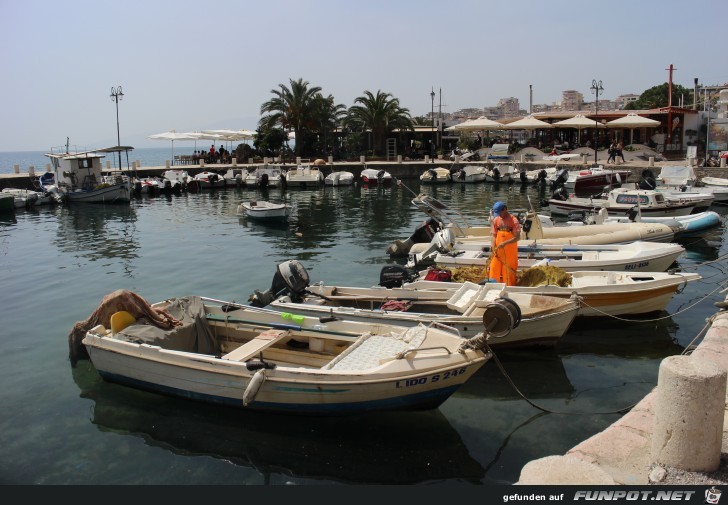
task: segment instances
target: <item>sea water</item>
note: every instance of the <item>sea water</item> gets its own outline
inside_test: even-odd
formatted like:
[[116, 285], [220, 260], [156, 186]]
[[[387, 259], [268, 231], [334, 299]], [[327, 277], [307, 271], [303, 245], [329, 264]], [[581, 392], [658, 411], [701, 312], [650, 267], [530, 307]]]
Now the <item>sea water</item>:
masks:
[[[686, 251], [679, 259], [679, 268], [700, 273], [704, 279], [685, 286], [671, 301], [666, 312], [632, 322], [608, 318], [575, 323], [555, 349], [497, 351], [504, 373], [491, 360], [437, 410], [358, 415], [343, 419], [262, 414], [162, 396], [104, 382], [86, 359], [70, 365], [67, 335], [75, 322], [88, 318], [106, 294], [125, 287], [152, 302], [176, 296], [197, 295], [246, 303], [252, 291], [269, 289], [278, 262], [299, 260], [315, 282], [357, 286], [376, 286], [381, 268], [393, 262], [384, 251], [394, 239], [405, 239], [427, 217], [410, 203], [422, 191], [458, 210], [473, 223], [482, 222], [495, 199], [507, 200], [510, 209], [526, 208], [530, 200], [538, 211], [544, 195], [535, 189], [487, 184], [426, 186], [407, 180], [402, 187], [368, 188], [358, 186], [285, 191], [238, 189], [136, 199], [126, 206], [84, 204], [44, 207], [0, 218], [0, 254], [2, 267], [0, 361], [0, 482], [26, 484], [512, 484], [523, 466], [532, 459], [561, 454], [620, 418], [619, 411], [637, 402], [655, 386], [661, 359], [682, 352], [702, 330], [726, 282], [725, 241], [726, 208], [720, 208], [722, 227], [685, 243]], [[288, 225], [270, 226], [250, 222], [234, 213], [240, 201], [255, 199], [289, 203], [293, 211]]]

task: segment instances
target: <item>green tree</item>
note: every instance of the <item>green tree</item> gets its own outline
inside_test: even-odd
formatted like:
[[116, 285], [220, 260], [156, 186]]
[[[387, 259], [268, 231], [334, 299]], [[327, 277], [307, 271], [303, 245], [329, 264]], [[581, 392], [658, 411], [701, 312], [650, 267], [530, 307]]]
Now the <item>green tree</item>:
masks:
[[357, 97], [353, 106], [349, 108], [344, 123], [353, 130], [360, 131], [371, 130], [375, 154], [384, 154], [385, 138], [396, 129], [413, 130], [413, 123], [408, 109], [400, 106], [399, 101], [390, 94], [378, 90], [376, 96], [369, 91], [365, 91], [363, 96]]
[[[637, 100], [629, 103], [625, 107], [626, 110], [639, 110], [652, 109], [669, 106], [669, 85], [667, 82], [648, 89], [643, 92]], [[684, 99], [685, 103], [692, 103], [692, 99], [693, 91], [682, 86], [673, 84], [672, 89], [672, 105], [677, 106], [680, 102], [682, 96]]]
[[332, 95], [325, 97], [320, 93], [315, 96], [312, 104], [311, 111], [317, 134], [316, 141], [312, 147], [317, 152], [324, 153], [329, 151], [329, 145], [332, 141], [334, 137], [334, 132], [341, 123], [346, 111], [346, 106], [342, 104], [336, 104]]
[[307, 142], [307, 134], [315, 129], [315, 117], [313, 113], [316, 97], [320, 95], [321, 87], [309, 87], [309, 82], [300, 78], [296, 81], [289, 79], [291, 88], [279, 83], [279, 89], [270, 90], [275, 97], [261, 105], [261, 114], [265, 114], [258, 123], [265, 130], [278, 126], [285, 130], [293, 130], [296, 138], [295, 153], [299, 157], [303, 147]]
[[285, 143], [288, 139], [287, 133], [281, 128], [275, 127], [259, 126], [256, 132], [254, 143], [254, 146], [261, 157], [271, 157], [276, 155], [281, 152]]

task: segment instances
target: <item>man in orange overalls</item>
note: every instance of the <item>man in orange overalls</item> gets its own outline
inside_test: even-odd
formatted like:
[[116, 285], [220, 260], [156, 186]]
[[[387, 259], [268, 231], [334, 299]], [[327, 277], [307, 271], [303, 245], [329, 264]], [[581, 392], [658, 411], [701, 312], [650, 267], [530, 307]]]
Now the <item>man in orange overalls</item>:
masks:
[[508, 213], [506, 204], [501, 201], [496, 201], [493, 207], [492, 234], [491, 250], [492, 254], [489, 272], [489, 279], [508, 285], [515, 285], [518, 266], [518, 241], [520, 237], [521, 225], [516, 217]]

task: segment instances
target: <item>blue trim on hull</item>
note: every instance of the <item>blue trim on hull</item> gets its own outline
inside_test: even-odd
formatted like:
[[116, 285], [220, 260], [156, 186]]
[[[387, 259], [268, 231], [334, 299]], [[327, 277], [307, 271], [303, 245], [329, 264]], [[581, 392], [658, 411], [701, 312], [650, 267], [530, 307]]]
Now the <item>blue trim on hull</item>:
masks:
[[104, 380], [152, 392], [189, 399], [250, 410], [296, 414], [340, 415], [377, 411], [406, 410], [421, 410], [437, 408], [459, 388], [460, 384], [435, 390], [387, 399], [361, 402], [314, 404], [296, 404], [261, 402], [255, 401], [244, 408], [241, 400], [192, 392], [175, 388], [171, 388], [115, 374], [108, 373], [98, 370], [99, 374]]

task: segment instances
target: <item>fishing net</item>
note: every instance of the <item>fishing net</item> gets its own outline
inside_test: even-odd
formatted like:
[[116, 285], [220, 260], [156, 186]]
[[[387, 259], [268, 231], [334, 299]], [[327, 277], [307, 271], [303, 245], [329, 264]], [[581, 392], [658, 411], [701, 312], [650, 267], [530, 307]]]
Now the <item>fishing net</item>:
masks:
[[519, 286], [528, 286], [532, 287], [546, 285], [556, 285], [562, 287], [567, 287], [571, 285], [572, 277], [569, 273], [560, 268], [552, 266], [534, 266], [519, 273], [517, 284]]
[[[546, 285], [555, 285], [563, 287], [567, 287], [571, 285], [572, 277], [569, 273], [560, 268], [552, 266], [536, 266], [518, 272], [517, 285], [519, 286], [532, 287]], [[488, 279], [489, 269], [489, 265], [483, 266], [466, 266], [454, 268], [450, 268], [453, 282], [468, 282], [479, 283], [485, 279]], [[440, 266], [439, 269], [448, 270], [448, 268]]]

